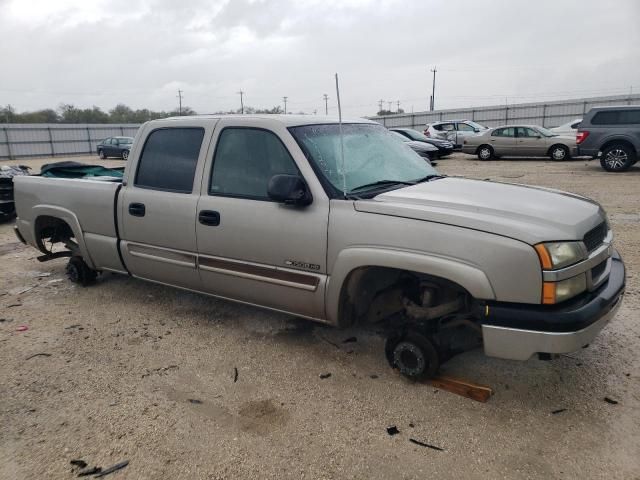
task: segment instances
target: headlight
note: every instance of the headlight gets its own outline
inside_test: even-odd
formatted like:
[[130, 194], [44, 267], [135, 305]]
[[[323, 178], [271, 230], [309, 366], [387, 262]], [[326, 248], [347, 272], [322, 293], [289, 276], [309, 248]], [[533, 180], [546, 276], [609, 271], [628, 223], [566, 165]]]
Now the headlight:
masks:
[[573, 264], [583, 259], [584, 254], [580, 242], [549, 242], [535, 245], [541, 264], [544, 270], [552, 270], [562, 268]]
[[586, 273], [581, 274], [559, 282], [543, 282], [543, 293], [542, 304], [555, 304], [569, 299], [585, 291], [586, 289]]

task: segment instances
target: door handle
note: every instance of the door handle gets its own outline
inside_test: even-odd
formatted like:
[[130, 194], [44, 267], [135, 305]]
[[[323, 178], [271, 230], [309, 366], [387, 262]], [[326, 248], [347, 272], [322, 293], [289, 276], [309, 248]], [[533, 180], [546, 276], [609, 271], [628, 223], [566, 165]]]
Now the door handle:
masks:
[[220, 213], [216, 211], [207, 210], [203, 210], [199, 212], [198, 220], [201, 224], [209, 226], [218, 226], [220, 223]]
[[128, 208], [129, 214], [133, 216], [142, 217], [146, 216], [145, 215], [146, 211], [145, 205], [141, 203], [131, 203]]

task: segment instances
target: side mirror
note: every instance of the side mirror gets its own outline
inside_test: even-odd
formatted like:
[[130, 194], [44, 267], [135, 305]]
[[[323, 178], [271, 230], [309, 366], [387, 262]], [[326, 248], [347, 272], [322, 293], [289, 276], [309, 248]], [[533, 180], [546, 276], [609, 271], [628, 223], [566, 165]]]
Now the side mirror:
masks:
[[308, 205], [312, 203], [312, 196], [304, 179], [298, 175], [282, 174], [278, 174], [270, 178], [267, 191], [269, 198], [273, 200], [287, 205], [304, 206]]

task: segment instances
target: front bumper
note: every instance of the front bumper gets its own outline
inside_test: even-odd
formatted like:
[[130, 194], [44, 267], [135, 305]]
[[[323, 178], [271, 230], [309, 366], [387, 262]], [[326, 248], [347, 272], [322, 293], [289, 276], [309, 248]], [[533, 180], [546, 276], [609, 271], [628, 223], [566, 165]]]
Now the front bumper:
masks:
[[591, 343], [606, 324], [614, 317], [622, 302], [625, 286], [625, 269], [623, 261], [616, 252], [612, 258], [611, 270], [608, 280], [598, 289], [557, 306], [506, 304], [496, 303], [487, 305], [482, 323], [482, 330], [485, 354], [494, 357], [517, 360], [526, 360], [536, 353], [545, 353], [556, 354], [573, 352]]

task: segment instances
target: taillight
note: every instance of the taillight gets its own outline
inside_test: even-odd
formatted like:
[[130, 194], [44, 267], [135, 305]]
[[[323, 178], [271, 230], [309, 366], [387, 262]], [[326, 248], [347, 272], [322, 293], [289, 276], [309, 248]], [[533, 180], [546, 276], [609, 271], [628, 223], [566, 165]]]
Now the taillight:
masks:
[[577, 144], [581, 144], [589, 135], [589, 132], [587, 131], [578, 131], [576, 135], [576, 142]]

